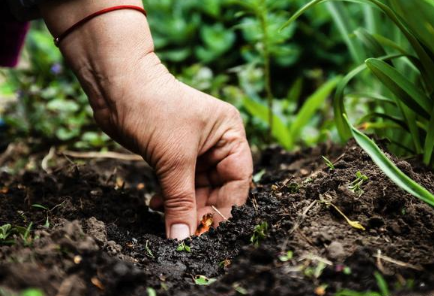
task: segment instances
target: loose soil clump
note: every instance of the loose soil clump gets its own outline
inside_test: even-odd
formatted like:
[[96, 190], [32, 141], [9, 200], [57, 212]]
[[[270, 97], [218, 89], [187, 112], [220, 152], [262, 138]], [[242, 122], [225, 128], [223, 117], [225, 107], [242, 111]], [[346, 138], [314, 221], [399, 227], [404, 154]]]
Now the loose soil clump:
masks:
[[[135, 172], [134, 177], [122, 175], [128, 186], [119, 183], [120, 176], [105, 173], [114, 169], [101, 171], [96, 167], [70, 165], [52, 173], [28, 172], [16, 177], [3, 173], [0, 180], [0, 225], [11, 224], [13, 230], [5, 242], [0, 244], [0, 295], [12, 295], [29, 288], [39, 288], [47, 295], [151, 295], [154, 289], [158, 295], [332, 295], [345, 289], [357, 291], [379, 291], [378, 278], [383, 277], [393, 295], [434, 295], [434, 209], [403, 191], [391, 182], [353, 142], [340, 151], [324, 146], [290, 154], [276, 147], [265, 151], [256, 171], [264, 175], [252, 189], [247, 204], [233, 209], [231, 219], [201, 236], [187, 239], [181, 247], [180, 242], [166, 239], [162, 214], [148, 210], [146, 198], [156, 185], [148, 173], [140, 172], [141, 180], [137, 180], [137, 169], [124, 164], [125, 171]], [[420, 166], [394, 159], [398, 166], [412, 178], [434, 193], [434, 174]], [[351, 187], [358, 172], [369, 177], [356, 188]], [[322, 154], [334, 162], [334, 170], [327, 167], [322, 159]], [[31, 229], [25, 236], [21, 228], [15, 226]], [[359, 229], [354, 225], [361, 225], [365, 230]]]

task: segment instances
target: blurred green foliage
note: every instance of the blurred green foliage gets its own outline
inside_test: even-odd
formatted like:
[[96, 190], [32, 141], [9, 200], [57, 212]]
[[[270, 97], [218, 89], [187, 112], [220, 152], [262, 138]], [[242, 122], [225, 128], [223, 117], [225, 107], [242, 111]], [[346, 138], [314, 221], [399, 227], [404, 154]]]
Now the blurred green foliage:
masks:
[[[239, 108], [244, 118], [249, 139], [252, 144], [262, 146], [267, 140], [268, 121], [257, 117], [251, 103], [263, 106], [270, 95], [274, 103], [273, 111], [287, 127], [293, 122], [309, 95], [332, 77], [348, 69], [351, 60], [344, 43], [341, 39], [329, 13], [321, 8], [311, 10], [297, 22], [282, 31], [278, 29], [304, 1], [268, 0], [186, 0], [182, 1], [168, 0], [144, 0], [157, 54], [168, 67], [181, 81], [233, 104]], [[0, 96], [17, 97], [17, 103], [9, 105], [3, 116], [9, 127], [9, 138], [18, 136], [24, 138], [43, 139], [43, 145], [63, 144], [80, 149], [110, 148], [114, 144], [96, 127], [87, 100], [74, 76], [65, 65], [42, 21], [36, 21], [33, 25], [27, 40], [21, 68], [13, 70], [0, 70], [6, 80], [0, 87]], [[300, 126], [300, 135], [306, 128], [308, 136], [298, 138], [289, 146], [282, 133], [273, 133], [275, 141], [290, 149], [302, 145], [314, 145], [335, 135], [331, 111], [324, 99]], [[268, 75], [270, 90], [267, 94], [264, 73]], [[356, 10], [350, 13], [355, 20], [359, 17]], [[265, 56], [269, 63], [269, 72], [265, 68]], [[264, 56], [264, 44], [269, 50]], [[259, 14], [254, 11], [260, 6]]]

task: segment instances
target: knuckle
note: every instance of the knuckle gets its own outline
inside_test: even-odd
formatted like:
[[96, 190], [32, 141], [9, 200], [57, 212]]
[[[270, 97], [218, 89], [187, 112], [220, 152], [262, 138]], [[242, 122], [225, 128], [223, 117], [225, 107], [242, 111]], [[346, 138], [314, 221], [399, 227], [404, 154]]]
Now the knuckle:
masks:
[[171, 211], [186, 212], [191, 211], [195, 209], [195, 204], [191, 193], [185, 192], [176, 192], [178, 193], [171, 194], [168, 196], [166, 196], [165, 203], [165, 210], [167, 211]]

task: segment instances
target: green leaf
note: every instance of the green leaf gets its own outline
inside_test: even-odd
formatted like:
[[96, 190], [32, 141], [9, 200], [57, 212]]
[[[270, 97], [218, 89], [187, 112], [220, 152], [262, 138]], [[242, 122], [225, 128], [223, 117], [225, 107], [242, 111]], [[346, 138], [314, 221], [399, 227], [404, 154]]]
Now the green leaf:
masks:
[[46, 207], [42, 205], [38, 204], [33, 204], [32, 207], [37, 208], [48, 211], [49, 209]]
[[358, 64], [362, 62], [366, 55], [361, 45], [355, 39], [351, 37], [351, 33], [355, 30], [356, 27], [346, 8], [343, 3], [327, 2], [326, 6], [331, 14], [347, 46], [354, 61]]
[[402, 0], [389, 0], [394, 10], [408, 26], [411, 32], [428, 48], [434, 55], [434, 2], [431, 0], [420, 0], [416, 1]]
[[417, 87], [394, 68], [388, 64], [378, 59], [370, 58], [365, 62], [368, 67], [382, 82], [385, 86], [397, 96], [400, 100], [417, 114], [420, 114], [429, 120], [433, 104], [431, 100]]
[[157, 296], [157, 294], [155, 290], [156, 289], [154, 289], [150, 287], [149, 286], [146, 290], [147, 292], [147, 296]]
[[379, 272], [375, 272], [374, 275], [377, 281], [377, 284], [381, 293], [382, 296], [389, 296], [390, 294], [387, 283], [383, 277]]
[[201, 275], [199, 275], [195, 277], [195, 284], [198, 285], [209, 285], [215, 282], [217, 280], [214, 278], [206, 278], [208, 277]]
[[19, 294], [21, 296], [42, 296], [46, 295], [39, 289], [37, 289], [31, 288], [33, 289], [28, 289], [24, 291]]
[[363, 43], [365, 47], [369, 50], [372, 55], [376, 57], [383, 56], [387, 55], [387, 54], [382, 45], [366, 30], [362, 28], [360, 28], [355, 31], [355, 34], [359, 40]]
[[427, 135], [425, 139], [424, 151], [424, 163], [429, 166], [432, 160], [434, 149], [434, 108], [431, 114], [431, 118], [429, 123], [427, 127], [428, 129]]
[[340, 76], [332, 79], [323, 85], [313, 94], [307, 99], [298, 113], [294, 121], [290, 124], [289, 131], [288, 146], [290, 149], [294, 147], [295, 141], [299, 139], [300, 135], [305, 127], [311, 119], [315, 112], [322, 107], [325, 101], [337, 85], [341, 78]]
[[[273, 116], [273, 132], [272, 130], [273, 135], [276, 139], [283, 147], [287, 149], [291, 148], [291, 141], [288, 130], [285, 123], [281, 120], [282, 119], [275, 114]], [[258, 102], [257, 101], [246, 96], [243, 99], [243, 105], [249, 113], [253, 116], [257, 118], [266, 124], [268, 123], [268, 115], [269, 117], [268, 107]]]
[[424, 201], [434, 207], [434, 195], [403, 173], [393, 162], [389, 160], [376, 144], [364, 134], [359, 131], [350, 124], [346, 115], [343, 116], [351, 130], [352, 133], [356, 141], [362, 148], [371, 158], [376, 165], [397, 185], [409, 193], [418, 198]]

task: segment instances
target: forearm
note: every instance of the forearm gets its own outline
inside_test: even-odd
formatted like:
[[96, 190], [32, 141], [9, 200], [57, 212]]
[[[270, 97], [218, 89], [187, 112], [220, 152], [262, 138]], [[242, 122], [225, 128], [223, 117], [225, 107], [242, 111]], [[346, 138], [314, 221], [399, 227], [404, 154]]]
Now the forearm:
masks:
[[[128, 81], [124, 80], [125, 76], [133, 75], [132, 71], [136, 70], [139, 65], [143, 67], [160, 62], [153, 53], [153, 43], [146, 17], [138, 11], [130, 10], [120, 10], [104, 14], [91, 20], [66, 37], [60, 44], [59, 48], [69, 64], [78, 77], [92, 101], [95, 96], [100, 97], [105, 95], [104, 93], [120, 86], [124, 87], [131, 77], [128, 77]], [[45, 1], [40, 7], [42, 15], [53, 36], [58, 36], [78, 21], [91, 14], [102, 9], [118, 5], [131, 5], [142, 6], [142, 2], [138, 0], [68, 0], [64, 1]], [[146, 81], [146, 77], [142, 78]]]

